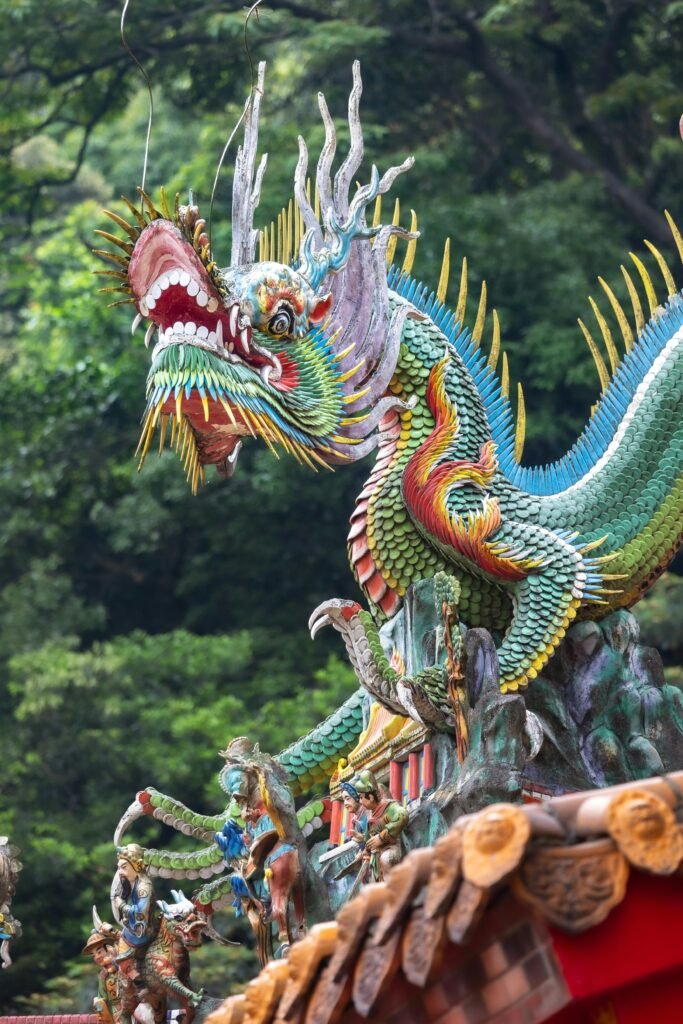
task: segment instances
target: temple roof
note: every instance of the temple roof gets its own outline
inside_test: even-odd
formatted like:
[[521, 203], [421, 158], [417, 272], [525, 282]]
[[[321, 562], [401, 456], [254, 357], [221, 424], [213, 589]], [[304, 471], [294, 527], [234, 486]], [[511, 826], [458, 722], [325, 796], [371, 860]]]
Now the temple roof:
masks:
[[[271, 962], [240, 994], [228, 998], [208, 1019], [209, 1024], [351, 1024], [363, 1018], [394, 1023], [544, 1020], [571, 1001], [573, 977], [565, 962], [576, 954], [571, 937], [601, 926], [617, 907], [612, 920], [617, 920], [625, 895], [650, 884], [670, 885], [677, 901], [683, 900], [680, 869], [683, 858], [683, 771], [669, 776], [556, 798], [537, 805], [496, 804], [462, 818], [432, 847], [414, 850], [393, 870], [387, 882], [368, 886], [340, 910], [335, 920], [312, 927], [308, 935], [292, 947], [288, 959]], [[613, 945], [629, 933], [626, 918], [615, 923], [609, 942]], [[669, 946], [664, 941], [659, 972], [671, 966]], [[522, 1009], [534, 1005], [526, 1016], [505, 1016], [505, 1008]], [[633, 975], [637, 974], [637, 959], [618, 958]], [[648, 896], [643, 905], [665, 917], [657, 901]], [[670, 876], [678, 872], [677, 878], [657, 881], [653, 876]], [[589, 950], [584, 939], [577, 946]]]
[[359, 737], [357, 745], [351, 750], [346, 758], [340, 761], [337, 771], [332, 775], [330, 782], [330, 791], [332, 796], [339, 796], [341, 782], [352, 778], [360, 769], [369, 768], [379, 775], [386, 768], [391, 760], [423, 744], [429, 735], [428, 729], [410, 718], [396, 714], [375, 701], [371, 705], [368, 724]]

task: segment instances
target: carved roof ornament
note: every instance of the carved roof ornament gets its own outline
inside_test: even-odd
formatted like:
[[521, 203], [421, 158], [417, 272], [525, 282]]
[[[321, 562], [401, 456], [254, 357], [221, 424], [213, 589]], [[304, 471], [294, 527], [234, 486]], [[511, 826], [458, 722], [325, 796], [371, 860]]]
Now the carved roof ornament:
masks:
[[[460, 819], [433, 847], [411, 851], [387, 882], [367, 886], [339, 911], [336, 920], [315, 926], [293, 949], [283, 966], [262, 971], [243, 994], [229, 997], [206, 1024], [332, 1024], [364, 1014], [379, 1022], [388, 1019], [390, 1006], [401, 1005], [401, 1019], [411, 1020], [412, 1006], [402, 1004], [411, 993], [406, 984], [423, 990], [417, 1001], [433, 1000], [455, 958], [477, 958], [480, 940], [489, 959], [499, 954], [498, 941], [511, 912], [516, 922], [526, 912], [506, 894], [506, 890], [552, 925], [574, 934], [599, 925], [626, 895], [630, 869], [672, 874], [683, 854], [682, 832], [669, 805], [676, 787], [683, 786], [683, 770], [664, 779], [653, 778], [632, 786], [569, 794], [540, 805], [493, 805]], [[675, 883], [661, 879], [663, 887]]]
[[624, 856], [636, 867], [657, 874], [670, 874], [676, 871], [683, 855], [683, 838], [671, 807], [656, 795], [643, 789], [629, 789], [612, 799], [606, 813], [606, 827]]
[[628, 864], [611, 838], [567, 846], [541, 846], [527, 856], [511, 883], [514, 894], [522, 901], [533, 906], [550, 922], [569, 932], [580, 932], [601, 922], [624, 897], [629, 871]]
[[514, 870], [520, 862], [531, 834], [528, 818], [520, 808], [510, 804], [495, 804], [481, 811], [466, 824], [463, 837], [463, 873], [466, 880], [484, 888], [494, 886]]
[[428, 918], [433, 918], [442, 914], [454, 897], [461, 880], [462, 866], [463, 828], [457, 824], [436, 842], [432, 852], [432, 870], [425, 894], [425, 912]]

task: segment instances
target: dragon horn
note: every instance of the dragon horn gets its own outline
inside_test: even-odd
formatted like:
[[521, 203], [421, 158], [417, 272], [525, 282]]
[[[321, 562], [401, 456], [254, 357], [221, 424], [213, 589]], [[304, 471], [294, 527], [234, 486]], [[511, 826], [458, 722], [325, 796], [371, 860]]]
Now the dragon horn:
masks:
[[225, 946], [238, 946], [242, 943], [232, 941], [219, 934], [208, 919], [203, 928], [204, 933], [220, 945]]
[[102, 921], [97, 910], [96, 904], [92, 906], [92, 913], [93, 927], [99, 932], [102, 926]]
[[236, 266], [253, 261], [256, 241], [259, 232], [253, 228], [254, 213], [258, 205], [261, 185], [267, 162], [267, 154], [263, 155], [256, 169], [256, 160], [258, 141], [258, 131], [261, 99], [264, 91], [265, 62], [260, 62], [258, 67], [256, 84], [247, 101], [244, 118], [244, 134], [243, 145], [239, 147], [235, 163], [232, 204], [232, 227], [233, 235], [232, 244], [231, 265]]

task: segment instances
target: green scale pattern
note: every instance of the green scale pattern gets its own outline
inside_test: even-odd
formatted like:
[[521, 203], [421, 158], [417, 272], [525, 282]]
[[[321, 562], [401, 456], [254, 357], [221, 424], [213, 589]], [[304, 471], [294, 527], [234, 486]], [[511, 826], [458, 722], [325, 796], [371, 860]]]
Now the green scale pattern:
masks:
[[281, 752], [277, 759], [289, 774], [291, 791], [296, 795], [308, 790], [315, 784], [327, 781], [337, 767], [338, 761], [347, 755], [356, 743], [363, 729], [363, 709], [364, 691], [360, 688], [337, 710], [305, 737], [300, 739]]
[[[650, 389], [645, 403], [625, 426], [614, 452], [596, 472], [558, 494], [538, 495], [526, 493], [497, 471], [487, 490], [497, 500], [503, 519], [494, 541], [516, 557], [534, 558], [540, 562], [525, 578], [512, 584], [445, 544], [409, 513], [402, 488], [407, 464], [435, 427], [425, 391], [432, 367], [448, 353], [445, 391], [458, 414], [459, 430], [443, 461], [462, 459], [475, 461], [491, 433], [482, 401], [472, 378], [460, 358], [434, 323], [425, 320], [406, 322], [392, 390], [413, 406], [400, 417], [401, 429], [390, 464], [381, 474], [372, 475], [361, 497], [370, 495], [367, 516], [368, 548], [387, 585], [403, 596], [408, 586], [439, 571], [451, 572], [460, 584], [459, 614], [469, 626], [484, 626], [503, 639], [498, 650], [503, 688], [517, 689], [537, 674], [575, 617], [588, 618], [604, 614], [605, 604], [615, 607], [632, 604], [660, 570], [675, 544], [681, 523], [676, 517], [681, 501], [680, 453], [683, 448], [680, 401], [683, 370], [673, 348], [656, 375], [665, 385]], [[455, 487], [447, 494], [445, 511], [450, 518], [482, 513], [483, 491], [472, 485]], [[628, 590], [621, 599], [619, 584], [610, 577], [628, 575]], [[376, 621], [384, 619], [381, 608], [370, 602]], [[581, 550], [596, 541], [594, 555]], [[603, 570], [604, 555], [610, 556], [611, 564]]]

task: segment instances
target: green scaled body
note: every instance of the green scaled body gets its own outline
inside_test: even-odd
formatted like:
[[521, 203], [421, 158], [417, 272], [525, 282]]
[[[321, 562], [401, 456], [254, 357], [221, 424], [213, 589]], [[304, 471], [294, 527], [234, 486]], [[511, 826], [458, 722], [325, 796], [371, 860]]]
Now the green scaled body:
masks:
[[459, 614], [467, 626], [484, 626], [499, 637], [502, 687], [511, 691], [527, 684], [545, 664], [573, 618], [598, 617], [636, 602], [666, 566], [681, 540], [683, 457], [683, 357], [683, 303], [677, 294], [653, 317], [616, 371], [580, 440], [561, 461], [541, 470], [521, 468], [514, 454], [515, 436], [510, 403], [468, 330], [461, 330], [452, 313], [410, 279], [393, 274], [395, 304], [409, 300], [429, 318], [406, 323], [392, 390], [410, 406], [383, 425], [377, 465], [356, 504], [348, 550], [354, 570], [379, 619], [393, 615], [409, 585], [446, 570], [460, 581]]

